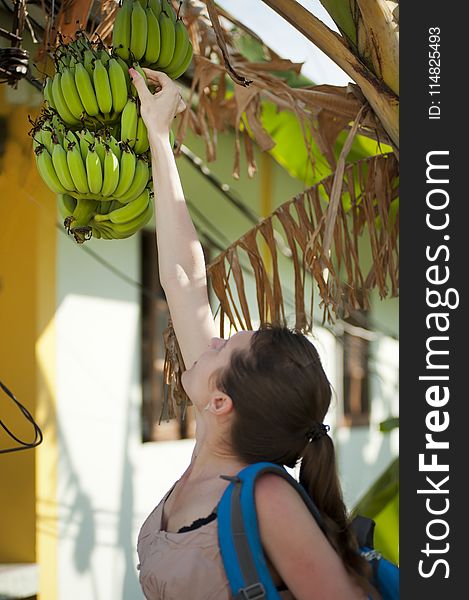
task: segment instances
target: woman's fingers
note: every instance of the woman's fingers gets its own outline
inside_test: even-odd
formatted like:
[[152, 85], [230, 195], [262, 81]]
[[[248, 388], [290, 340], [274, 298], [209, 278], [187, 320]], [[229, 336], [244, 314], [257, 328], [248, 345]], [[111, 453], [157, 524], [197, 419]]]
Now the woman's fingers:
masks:
[[177, 107], [176, 114], [178, 114], [184, 112], [186, 109], [186, 105], [182, 97], [181, 95], [179, 103]]
[[131, 76], [133, 85], [134, 85], [138, 93], [140, 100], [142, 101], [152, 95], [145, 82], [142, 76], [134, 69], [130, 68], [129, 72]]
[[149, 82], [159, 84], [163, 88], [169, 83], [173, 81], [167, 74], [159, 71], [152, 70], [147, 68], [142, 68], [147, 77]]

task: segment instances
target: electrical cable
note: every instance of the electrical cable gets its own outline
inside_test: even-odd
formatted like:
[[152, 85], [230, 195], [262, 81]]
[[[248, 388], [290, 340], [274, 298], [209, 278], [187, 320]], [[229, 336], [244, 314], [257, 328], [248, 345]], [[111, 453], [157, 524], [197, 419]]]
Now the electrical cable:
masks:
[[6, 395], [10, 397], [20, 410], [28, 421], [33, 425], [35, 432], [34, 442], [30, 443], [24, 441], [15, 436], [0, 418], [0, 425], [12, 439], [21, 444], [19, 447], [15, 447], [3, 449], [0, 449], [0, 454], [8, 453], [33, 448], [37, 446], [43, 441], [43, 435], [41, 430], [28, 410], [16, 399], [14, 395], [0, 379], [0, 387]]

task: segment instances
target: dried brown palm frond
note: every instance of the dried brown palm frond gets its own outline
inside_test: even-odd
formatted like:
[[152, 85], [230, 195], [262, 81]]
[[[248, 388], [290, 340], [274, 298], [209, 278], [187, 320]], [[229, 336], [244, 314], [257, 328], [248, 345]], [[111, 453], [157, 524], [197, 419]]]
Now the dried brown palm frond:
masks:
[[393, 11], [395, 4], [385, 0], [321, 0], [338, 25], [342, 35], [336, 34], [296, 0], [262, 0], [325, 53], [356, 82], [386, 131], [394, 147], [398, 149], [399, 141], [398, 52], [399, 48], [398, 27]]
[[[398, 197], [398, 163], [393, 153], [368, 158], [353, 164], [343, 165], [343, 183], [339, 188], [333, 174], [283, 204], [224, 251], [208, 266], [207, 273], [220, 304], [220, 333], [224, 337], [227, 325], [231, 330], [252, 329], [252, 323], [274, 321], [308, 331], [312, 328], [315, 287], [319, 290], [324, 319], [330, 320], [336, 315], [369, 308], [371, 290], [377, 289], [381, 297], [398, 295], [398, 220], [389, 220], [391, 202]], [[180, 377], [184, 369], [184, 364], [170, 323], [166, 335], [165, 382], [167, 386], [169, 404], [164, 408], [171, 417], [189, 401], [180, 384]], [[274, 237], [274, 231], [281, 234], [291, 252], [291, 266], [287, 268], [281, 264]], [[371, 265], [366, 269], [360, 256], [359, 239], [366, 227], [370, 237]], [[247, 277], [254, 278], [256, 291], [256, 307], [249, 306], [246, 291]], [[289, 323], [286, 295], [289, 289], [294, 289], [294, 323]], [[290, 273], [290, 281], [285, 278], [284, 273]]]

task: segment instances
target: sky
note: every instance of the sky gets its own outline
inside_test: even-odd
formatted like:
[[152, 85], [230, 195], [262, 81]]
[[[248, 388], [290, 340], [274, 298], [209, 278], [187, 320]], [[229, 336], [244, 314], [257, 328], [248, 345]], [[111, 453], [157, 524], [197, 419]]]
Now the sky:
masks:
[[[318, 84], [346, 85], [351, 79], [338, 66], [299, 32], [265, 4], [262, 0], [217, 0], [217, 3], [245, 24], [262, 38], [264, 42], [283, 58], [287, 58], [295, 62], [304, 62], [302, 73]], [[301, 4], [330, 28], [337, 32], [337, 28], [319, 0], [297, 0]]]

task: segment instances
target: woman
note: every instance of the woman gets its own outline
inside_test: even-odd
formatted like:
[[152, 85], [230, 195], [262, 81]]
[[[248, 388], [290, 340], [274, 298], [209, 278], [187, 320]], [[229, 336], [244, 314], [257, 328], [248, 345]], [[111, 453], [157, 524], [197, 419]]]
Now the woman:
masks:
[[162, 89], [153, 95], [139, 74], [131, 68], [131, 76], [141, 101], [141, 114], [147, 126], [151, 149], [156, 208], [156, 224], [160, 279], [166, 295], [174, 328], [187, 369], [182, 375], [182, 384], [194, 406], [196, 418], [196, 443], [189, 467], [146, 520], [139, 534], [140, 581], [147, 600], [226, 600], [231, 597], [217, 543], [216, 507], [228, 483], [219, 475], [234, 475], [248, 464], [259, 461], [269, 461], [292, 467], [302, 458], [300, 480], [324, 516], [330, 541], [326, 539], [296, 491], [284, 480], [272, 474], [265, 475], [256, 483], [255, 498], [261, 538], [272, 576], [284, 598], [330, 600], [362, 600], [372, 593], [367, 582], [367, 564], [359, 556], [348, 526], [336, 471], [333, 443], [323, 422], [331, 400], [331, 390], [315, 348], [302, 334], [280, 327], [266, 327], [256, 332], [242, 331], [225, 340], [217, 337], [207, 293], [206, 270], [202, 249], [188, 211], [169, 139], [169, 130], [176, 114], [184, 110], [185, 106], [177, 87], [166, 74], [145, 69], [148, 82]]

